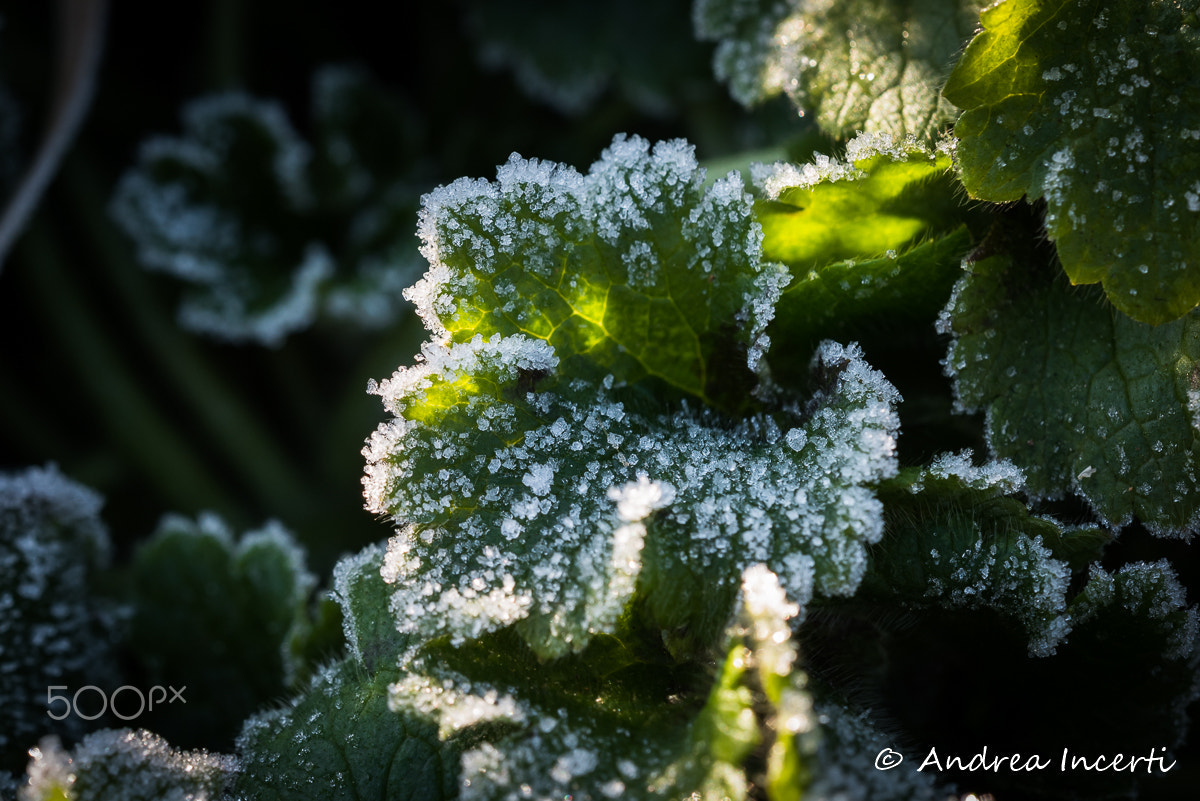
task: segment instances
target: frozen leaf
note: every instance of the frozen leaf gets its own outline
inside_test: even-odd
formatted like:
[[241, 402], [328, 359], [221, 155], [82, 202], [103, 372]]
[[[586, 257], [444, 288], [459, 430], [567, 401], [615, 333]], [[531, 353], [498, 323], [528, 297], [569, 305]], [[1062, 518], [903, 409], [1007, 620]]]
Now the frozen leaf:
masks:
[[612, 0], [603, 4], [555, 2], [551, 0], [477, 0], [469, 4], [469, 28], [479, 43], [479, 60], [487, 67], [509, 69], [526, 96], [545, 102], [565, 114], [578, 115], [593, 107], [602, 94], [610, 90], [645, 113], [659, 116], [676, 111], [677, 99], [699, 78], [708, 77], [705, 51], [696, 43], [687, 24], [688, 0], [671, 0], [648, 3], [637, 0]]
[[735, 424], [711, 412], [638, 413], [616, 400], [611, 378], [597, 385], [559, 380], [557, 358], [547, 343], [516, 335], [483, 341], [478, 335], [468, 343], [426, 347], [424, 361], [375, 388], [398, 417], [378, 430], [366, 447], [368, 509], [391, 517], [400, 527], [388, 546], [382, 575], [396, 587], [391, 606], [401, 631], [424, 640], [446, 633], [457, 643], [514, 624], [538, 654], [551, 657], [583, 649], [595, 633], [614, 632], [636, 594], [640, 613], [680, 649], [705, 648], [724, 628], [744, 567], [762, 561], [779, 574], [789, 595], [804, 604], [812, 595], [852, 595], [866, 566], [865, 547], [882, 534], [881, 508], [870, 486], [895, 473], [896, 391], [851, 348], [825, 342], [812, 362], [818, 388], [805, 415], [783, 432], [773, 420], [757, 417]]
[[416, 715], [392, 712], [388, 706], [388, 683], [396, 677], [395, 667], [367, 677], [357, 663], [349, 659], [320, 670], [306, 692], [281, 709], [248, 719], [237, 741], [240, 767], [234, 787], [235, 797], [265, 801], [332, 801], [385, 798], [400, 801], [420, 801], [454, 797], [458, 752], [454, 745], [439, 742], [436, 725]]
[[[767, 198], [756, 203], [756, 214], [764, 230], [764, 258], [785, 263], [797, 278], [782, 292], [768, 333], [778, 352], [785, 354], [806, 353], [821, 337], [855, 335], [880, 320], [934, 319], [959, 274], [959, 259], [970, 248], [971, 236], [963, 225], [949, 156], [911, 140], [901, 142], [884, 135], [861, 135], [848, 144], [845, 162], [819, 155], [812, 163], [800, 166], [783, 163], [755, 169], [755, 179]], [[793, 378], [802, 361], [769, 359], [774, 376]]]
[[1027, 630], [1031, 655], [1050, 655], [1071, 628], [1066, 614], [1071, 567], [1064, 557], [1096, 560], [1108, 538], [1101, 532], [1088, 529], [1069, 529], [1052, 520], [1032, 515], [1022, 501], [1010, 497], [1024, 489], [1024, 475], [1010, 462], [994, 462], [975, 467], [968, 452], [938, 456], [927, 468], [905, 470], [882, 488], [887, 524], [884, 538], [871, 552], [871, 566], [858, 598], [883, 602], [896, 601], [914, 608], [994, 609], [1015, 620]]
[[184, 109], [182, 138], [154, 137], [143, 144], [137, 165], [122, 178], [112, 202], [113, 216], [138, 245], [138, 256], [145, 267], [166, 272], [187, 284], [179, 312], [182, 326], [227, 341], [279, 346], [290, 333], [309, 327], [320, 314], [369, 328], [389, 324], [400, 314], [401, 290], [414, 278], [419, 260], [407, 255], [418, 192], [405, 182], [414, 139], [404, 109], [360, 72], [337, 66], [318, 73], [314, 82], [316, 150], [295, 131], [280, 105], [236, 93], [201, 98]]
[[1188, 728], [1187, 706], [1197, 698], [1197, 608], [1187, 604], [1187, 591], [1166, 559], [1154, 563], [1136, 562], [1110, 572], [1095, 566], [1086, 585], [1068, 607], [1074, 630], [1060, 652], [1068, 660], [1066, 677], [1057, 680], [1062, 685], [1084, 690], [1081, 698], [1102, 699], [1100, 703], [1087, 703], [1079, 723], [1100, 746], [1128, 748], [1130, 753], [1148, 753], [1151, 748], [1174, 749], [1181, 745]]
[[461, 179], [425, 196], [419, 231], [430, 270], [408, 293], [433, 335], [464, 344], [476, 336], [523, 334], [550, 342], [559, 358], [572, 363], [568, 372], [598, 378], [611, 372], [620, 383], [651, 377], [715, 405], [753, 380], [740, 365], [770, 319], [775, 298], [788, 277], [781, 267], [761, 262], [761, 231], [739, 175], [733, 172], [706, 188], [691, 146], [679, 139], [652, 146], [642, 138], [619, 135], [585, 176], [564, 165], [513, 157], [497, 171], [497, 181]]
[[[586, 652], [549, 663], [541, 662], [504, 631], [456, 648], [436, 645], [404, 664], [405, 675], [391, 687], [391, 707], [404, 716], [419, 715], [436, 722], [442, 740], [476, 741], [462, 754], [459, 787], [460, 798], [514, 799], [607, 798], [746, 798], [754, 784], [771, 787], [777, 798], [793, 798], [805, 781], [801, 760], [813, 751], [815, 722], [802, 673], [795, 668], [796, 650], [788, 623], [800, 607], [787, 601], [775, 575], [760, 564], [745, 572], [736, 623], [726, 634], [720, 651], [726, 655], [715, 676], [705, 668], [665, 662], [656, 665], [632, 656], [632, 651], [653, 652], [653, 638], [625, 647], [608, 638], [596, 641]], [[749, 764], [751, 754], [763, 742], [768, 743], [766, 769], [762, 776]]]
[[[47, 687], [107, 685], [115, 673], [109, 644], [114, 635], [115, 609], [94, 599], [90, 591], [100, 570], [107, 566], [110, 546], [107, 531], [99, 516], [102, 500], [97, 493], [63, 476], [54, 465], [0, 476], [0, 706], [5, 724], [0, 728], [0, 755], [18, 754], [33, 745], [37, 737], [52, 728], [66, 735], [77, 736], [82, 730], [80, 717], [69, 714], [57, 726], [47, 715]], [[4, 761], [0, 769], [21, 767]], [[62, 708], [57, 704], [51, 709], [60, 717]]]
[[154, 536], [136, 552], [132, 575], [134, 613], [130, 640], [154, 684], [187, 687], [186, 705], [163, 706], [155, 727], [178, 741], [202, 741], [205, 737], [230, 735], [245, 717], [284, 690], [300, 668], [291, 650], [294, 638], [308, 627], [308, 600], [316, 580], [305, 568], [303, 551], [279, 523], [271, 521], [262, 530], [246, 533], [237, 543], [224, 523], [214, 515], [203, 515], [196, 521], [171, 515], [163, 520]]
[[1135, 517], [1160, 536], [1190, 536], [1200, 524], [1200, 431], [1194, 424], [1193, 396], [1200, 382], [1200, 314], [1193, 312], [1181, 319], [1156, 327], [1134, 321], [1103, 303], [1096, 289], [1074, 289], [1026, 255], [998, 255], [969, 263], [940, 322], [942, 331], [956, 335], [944, 363], [955, 384], [958, 400], [966, 410], [985, 409], [989, 446], [997, 457], [1014, 460], [1026, 473], [1028, 491], [1035, 497], [1059, 497], [1070, 492], [1085, 498], [1107, 526], [1122, 526]]
[[719, 42], [714, 58], [716, 77], [729, 83], [734, 98], [747, 106], [784, 91], [801, 110], [814, 110], [818, 124], [828, 133], [843, 138], [859, 130], [930, 138], [954, 119], [954, 109], [940, 95], [944, 73], [975, 28], [982, 3], [977, 0], [921, 0], [917, 2], [858, 0], [837, 3], [819, 0], [695, 0], [694, 21], [698, 37]]
[[203, 750], [186, 752], [173, 749], [160, 737], [148, 731], [100, 730], [88, 735], [70, 752], [65, 752], [56, 738], [47, 738], [30, 751], [29, 784], [20, 790], [19, 801], [222, 801], [226, 784], [239, 768], [233, 757], [210, 754]]
[[982, 16], [983, 30], [972, 42], [945, 86], [946, 97], [965, 111], [955, 127], [963, 182], [973, 196], [995, 201], [1046, 198], [1046, 226], [1073, 284], [1100, 283], [1116, 308], [1141, 321], [1156, 324], [1179, 318], [1200, 303], [1200, 182], [1200, 127], [1193, 127], [1200, 112], [1200, 42], [1196, 28], [1197, 1], [1006, 0], [990, 7]]
[[333, 595], [341, 609], [345, 643], [351, 658], [361, 664], [371, 676], [381, 668], [394, 666], [396, 659], [408, 644], [408, 639], [398, 632], [394, 619], [388, 610], [391, 587], [380, 578], [386, 549], [381, 545], [372, 545], [358, 554], [342, 558], [333, 569]]

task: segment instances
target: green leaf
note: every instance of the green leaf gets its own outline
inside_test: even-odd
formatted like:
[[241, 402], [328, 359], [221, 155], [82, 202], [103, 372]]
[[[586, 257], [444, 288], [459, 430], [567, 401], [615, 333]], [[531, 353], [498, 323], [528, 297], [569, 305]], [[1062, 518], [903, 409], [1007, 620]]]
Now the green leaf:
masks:
[[755, 205], [764, 232], [763, 257], [785, 263], [797, 278], [781, 294], [768, 332], [777, 357], [768, 356], [772, 376], [786, 385], [795, 385], [802, 376], [804, 361], [795, 355], [808, 353], [821, 338], [869, 339], [885, 327], [887, 342], [895, 342], [895, 331], [905, 323], [909, 329], [934, 320], [960, 273], [959, 261], [972, 242], [955, 194], [960, 191], [952, 171], [950, 157], [910, 140], [899, 143], [887, 136], [863, 134], [848, 144], [845, 162], [818, 155], [813, 163], [799, 167], [783, 163], [754, 171], [766, 197]]
[[548, 341], [573, 375], [601, 377], [611, 372], [620, 383], [651, 377], [713, 405], [745, 401], [742, 389], [753, 381], [741, 363], [770, 318], [771, 307], [787, 277], [781, 267], [761, 263], [761, 234], [740, 178], [735, 172], [706, 188], [691, 147], [680, 139], [651, 146], [643, 138], [618, 136], [585, 176], [568, 166], [513, 157], [497, 171], [497, 181], [460, 179], [425, 196], [420, 225], [423, 252], [431, 266], [426, 276], [408, 292], [431, 332], [462, 344], [477, 336], [522, 334]]
[[316, 579], [304, 569], [304, 553], [279, 523], [270, 522], [260, 531], [247, 533], [236, 543], [224, 523], [213, 515], [202, 515], [196, 522], [172, 515], [164, 519], [155, 535], [137, 551], [132, 571], [132, 599], [131, 644], [153, 684], [187, 687], [186, 705], [163, 706], [147, 719], [174, 741], [193, 743], [232, 735], [245, 717], [283, 692], [303, 666], [293, 662], [292, 640], [301, 641], [310, 627], [307, 604]]
[[871, 565], [857, 599], [923, 608], [995, 609], [1019, 622], [1028, 632], [1031, 655], [1051, 655], [1070, 630], [1071, 620], [1066, 616], [1068, 584], [1073, 568], [1059, 554], [1069, 554], [1080, 567], [1098, 558], [1109, 537], [1094, 529], [1070, 529], [1031, 514], [1025, 504], [1011, 496], [1023, 490], [1024, 476], [1011, 462], [995, 462], [976, 468], [968, 452], [940, 455], [926, 468], [906, 470], [880, 488], [888, 523], [883, 540], [871, 552]]
[[856, 0], [834, 3], [803, 0], [744, 2], [737, 0], [697, 0], [693, 14], [699, 38], [718, 41], [713, 64], [718, 78], [729, 83], [733, 97], [747, 106], [784, 91], [801, 110], [814, 110], [819, 126], [832, 135], [844, 138], [859, 130], [930, 139], [955, 118], [955, 110], [939, 95], [946, 68], [974, 30], [982, 4], [976, 0]]
[[[0, 631], [0, 707], [5, 725], [0, 730], [0, 772], [22, 767], [25, 752], [41, 734], [52, 731], [76, 737], [84, 731], [81, 718], [68, 714], [59, 724], [47, 717], [48, 686], [73, 693], [79, 686], [115, 684], [115, 666], [110, 644], [115, 638], [115, 605], [98, 601], [92, 594], [99, 572], [107, 566], [110, 548], [108, 533], [99, 515], [103, 500], [96, 492], [63, 476], [54, 464], [43, 468], [30, 467], [18, 473], [0, 473]], [[55, 716], [63, 716], [60, 703], [50, 707]]]
[[1101, 283], [1116, 308], [1141, 321], [1157, 325], [1184, 316], [1200, 302], [1200, 165], [1200, 129], [1191, 126], [1200, 113], [1200, 42], [1196, 27], [1197, 2], [1102, 2], [1098, 0], [1003, 0], [982, 14], [984, 30], [973, 40], [945, 86], [945, 96], [965, 111], [955, 127], [963, 182], [972, 196], [997, 201], [1046, 198], [1046, 226], [1073, 284]]
[[371, 678], [352, 660], [345, 660], [321, 670], [305, 693], [284, 708], [248, 719], [238, 740], [239, 768], [234, 787], [237, 797], [276, 801], [356, 801], [360, 799], [433, 800], [453, 797], [457, 776], [458, 751], [454, 745], [439, 741], [436, 725], [416, 715], [397, 714], [388, 707], [388, 685], [397, 675], [394, 667]]
[[[425, 716], [436, 723], [443, 741], [477, 741], [462, 756], [460, 798], [581, 797], [744, 799], [753, 785], [769, 786], [777, 798], [795, 798], [807, 778], [803, 761], [814, 751], [816, 722], [802, 673], [795, 668], [796, 649], [787, 620], [798, 615], [799, 606], [787, 602], [776, 576], [760, 565], [745, 572], [736, 622], [724, 635], [719, 651], [726, 656], [718, 668], [628, 657], [633, 649], [645, 654], [654, 650], [654, 636], [622, 647], [610, 638], [599, 638], [584, 652], [547, 663], [540, 660], [507, 630], [455, 647], [443, 641], [433, 643], [403, 665], [406, 673], [391, 689], [391, 707], [403, 715]], [[751, 765], [751, 754], [763, 743], [767, 743], [764, 775]], [[658, 660], [666, 656], [658, 643]]]
[[956, 335], [944, 362], [961, 404], [966, 410], [985, 409], [989, 445], [995, 456], [1012, 460], [1026, 472], [1028, 491], [1036, 497], [1060, 497], [1069, 492], [1083, 497], [1107, 526], [1121, 526], [1136, 518], [1159, 536], [1189, 536], [1200, 523], [1200, 423], [1200, 312], [1157, 327], [1134, 321], [1103, 303], [1097, 290], [1073, 289], [1027, 256], [998, 255], [969, 263], [940, 324], [942, 332]]
[[114, 219], [137, 244], [138, 258], [147, 269], [164, 271], [187, 284], [178, 313], [181, 326], [222, 340], [279, 346], [289, 334], [308, 327], [322, 314], [359, 327], [376, 328], [390, 324], [401, 314], [401, 292], [415, 277], [419, 262], [409, 246], [419, 190], [407, 183], [417, 149], [410, 112], [358, 70], [334, 66], [318, 72], [314, 80], [316, 149], [297, 133], [279, 104], [234, 92], [195, 100], [184, 109], [181, 138], [154, 137], [143, 144], [137, 164], [120, 181], [111, 204]]
[[861, 134], [847, 145], [844, 161], [817, 154], [812, 163], [798, 166], [782, 162], [755, 170], [755, 180], [762, 188], [766, 199], [756, 204], [756, 214], [764, 231], [763, 252], [766, 259], [783, 262], [797, 274], [849, 259], [879, 257], [909, 248], [931, 235], [948, 233], [960, 225], [963, 217], [955, 194], [958, 190], [949, 154], [935, 151], [911, 139], [899, 140], [887, 135]]
[[858, 349], [825, 342], [812, 362], [818, 388], [803, 418], [783, 418], [787, 431], [770, 418], [734, 422], [710, 413], [643, 414], [626, 408], [609, 379], [599, 385], [557, 378], [558, 362], [548, 344], [516, 335], [425, 349], [423, 362], [375, 388], [398, 417], [378, 430], [366, 448], [368, 509], [391, 517], [401, 527], [388, 546], [383, 576], [396, 587], [391, 603], [401, 632], [426, 640], [448, 632], [457, 643], [514, 624], [537, 653], [548, 658], [583, 649], [595, 633], [614, 633], [632, 602], [680, 653], [706, 648], [723, 632], [744, 566], [763, 561], [780, 575], [789, 594], [803, 604], [814, 592], [829, 596], [853, 594], [865, 566], [865, 545], [879, 538], [883, 520], [870, 486], [895, 472], [896, 392], [882, 377], [863, 362]]
[[333, 572], [333, 596], [341, 607], [344, 638], [351, 658], [358, 662], [369, 675], [373, 676], [383, 668], [394, 667], [396, 660], [409, 643], [409, 638], [400, 634], [388, 609], [391, 592], [389, 586], [380, 578], [386, 549], [379, 544], [368, 547], [356, 555], [344, 557], [335, 566]]

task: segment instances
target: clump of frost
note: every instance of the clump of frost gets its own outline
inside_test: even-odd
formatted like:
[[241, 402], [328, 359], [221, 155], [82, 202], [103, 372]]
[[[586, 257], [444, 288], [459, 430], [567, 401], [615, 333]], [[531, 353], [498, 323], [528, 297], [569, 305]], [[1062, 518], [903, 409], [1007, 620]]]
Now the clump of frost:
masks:
[[783, 162], [768, 165], [756, 163], [750, 166], [753, 184], [769, 199], [776, 200], [788, 189], [808, 189], [819, 184], [859, 180], [867, 177], [868, 173], [858, 165], [880, 156], [885, 156], [894, 162], [936, 159], [938, 152], [912, 136], [898, 137], [885, 133], [860, 133], [846, 145], [844, 161], [816, 153], [812, 162], [801, 165]]
[[[114, 669], [109, 644], [116, 621], [116, 609], [95, 600], [88, 591], [96, 573], [107, 565], [110, 548], [107, 531], [99, 516], [102, 498], [92, 490], [63, 476], [55, 465], [42, 468], [32, 467], [15, 474], [0, 474], [0, 706], [4, 711], [5, 726], [0, 727], [0, 751], [31, 746], [34, 738], [54, 725], [46, 716], [46, 686], [54, 684], [100, 684], [109, 679]], [[81, 725], [78, 717], [70, 716], [56, 726], [64, 734], [77, 735]]]
[[981, 466], [975, 466], [972, 460], [972, 453], [969, 449], [954, 453], [945, 453], [936, 457], [926, 469], [929, 476], [939, 479], [955, 478], [967, 487], [978, 490], [991, 490], [1004, 495], [1014, 494], [1024, 489], [1024, 475], [1020, 468], [1007, 459], [992, 460]]
[[106, 801], [117, 798], [127, 801], [220, 801], [225, 785], [239, 767], [234, 757], [210, 754], [203, 750], [188, 752], [173, 749], [160, 737], [147, 730], [100, 730], [85, 736], [70, 753], [65, 752], [56, 738], [46, 738], [30, 751], [29, 784], [20, 791], [20, 801], [41, 801], [52, 798], [64, 798], [73, 801]]

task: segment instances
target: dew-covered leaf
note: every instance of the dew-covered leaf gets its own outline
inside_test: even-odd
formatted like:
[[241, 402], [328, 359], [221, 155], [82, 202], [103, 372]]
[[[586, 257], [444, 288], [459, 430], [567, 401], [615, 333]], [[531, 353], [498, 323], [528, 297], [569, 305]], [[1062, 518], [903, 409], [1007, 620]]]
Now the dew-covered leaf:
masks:
[[[21, 768], [23, 764], [8, 761], [34, 745], [39, 735], [52, 731], [75, 737], [83, 731], [83, 719], [69, 714], [58, 724], [47, 715], [48, 686], [59, 688], [112, 684], [115, 666], [109, 643], [113, 640], [116, 609], [97, 601], [92, 594], [98, 572], [107, 565], [110, 547], [107, 530], [99, 516], [103, 501], [98, 494], [64, 476], [52, 465], [0, 476], [0, 711], [0, 770]], [[60, 703], [50, 707], [55, 716], [63, 716]]]
[[172, 515], [164, 519], [155, 535], [136, 552], [131, 576], [133, 613], [130, 642], [153, 684], [186, 688], [185, 704], [163, 705], [145, 719], [176, 742], [202, 742], [208, 737], [232, 735], [245, 717], [283, 692], [303, 668], [293, 651], [312, 625], [308, 618], [308, 599], [316, 580], [305, 568], [303, 551], [280, 524], [271, 521], [263, 529], [245, 534], [237, 543], [223, 521], [212, 515], [203, 515], [196, 521]]
[[457, 774], [458, 751], [455, 745], [439, 741], [436, 725], [419, 716], [392, 711], [388, 705], [388, 683], [396, 678], [395, 666], [370, 678], [350, 659], [331, 665], [316, 675], [307, 691], [283, 708], [248, 719], [238, 739], [239, 768], [234, 787], [234, 798], [261, 801], [358, 801], [362, 799], [395, 799], [399, 801], [420, 801], [453, 798]]
[[1111, 302], [1135, 319], [1156, 324], [1179, 318], [1200, 303], [1200, 126], [1200, 41], [1196, 26], [1197, 1], [1005, 0], [989, 8], [982, 16], [984, 29], [972, 42], [946, 85], [945, 96], [966, 111], [955, 126], [963, 182], [973, 196], [995, 201], [1046, 198], [1046, 226], [1073, 284], [1102, 283]]
[[1067, 528], [1052, 520], [1032, 515], [1023, 502], [1012, 497], [1024, 488], [1024, 475], [1010, 462], [993, 462], [979, 467], [972, 464], [970, 452], [940, 455], [926, 468], [907, 469], [880, 488], [887, 519], [884, 539], [871, 550], [871, 564], [858, 599], [899, 602], [910, 608], [994, 609], [1023, 625], [1028, 634], [1031, 655], [1050, 655], [1071, 629], [1066, 613], [1072, 566], [1064, 557], [1072, 558], [1075, 565], [1098, 559], [1108, 536], [1101, 530]]
[[832, 3], [821, 0], [695, 0], [694, 21], [698, 38], [719, 42], [713, 59], [717, 78], [728, 83], [735, 99], [748, 106], [784, 91], [801, 110], [814, 111], [818, 124], [829, 134], [844, 138], [859, 130], [930, 138], [954, 119], [955, 109], [939, 95], [947, 68], [975, 28], [982, 3], [977, 0], [856, 0]]
[[960, 404], [968, 410], [985, 409], [989, 446], [996, 456], [1013, 461], [1026, 472], [1028, 492], [1037, 497], [1059, 497], [1070, 492], [1083, 497], [1106, 524], [1120, 527], [1135, 517], [1159, 535], [1190, 536], [1200, 524], [1200, 433], [1200, 312], [1157, 327], [1134, 321], [1107, 305], [1096, 288], [1075, 289], [1027, 256], [998, 255], [969, 263], [940, 322], [941, 330], [955, 335], [944, 364], [953, 379]]
[[680, 140], [650, 144], [641, 138], [618, 135], [585, 176], [565, 165], [513, 157], [497, 171], [497, 181], [461, 179], [425, 196], [419, 231], [430, 270], [408, 293], [433, 335], [464, 344], [474, 336], [522, 334], [548, 341], [562, 360], [571, 362], [570, 374], [598, 377], [611, 372], [622, 383], [652, 377], [714, 405], [753, 379], [746, 378], [745, 357], [770, 318], [773, 304], [788, 276], [780, 266], [761, 263], [761, 232], [740, 176], [734, 172], [707, 187], [690, 145]]
[[28, 783], [19, 793], [20, 801], [223, 801], [225, 788], [239, 767], [233, 757], [211, 754], [203, 750], [183, 751], [173, 748], [159, 736], [148, 730], [100, 730], [87, 735], [68, 753], [55, 738], [46, 738], [30, 752]]
[[181, 138], [156, 137], [143, 143], [136, 166], [121, 179], [111, 205], [115, 220], [136, 242], [138, 258], [146, 268], [165, 272], [186, 283], [178, 317], [183, 327], [224, 340], [276, 346], [323, 315], [366, 328], [391, 324], [401, 312], [401, 292], [416, 275], [419, 262], [409, 247], [418, 190], [406, 183], [414, 153], [409, 113], [359, 70], [333, 66], [317, 73], [314, 82], [315, 148], [294, 129], [281, 105], [237, 93], [209, 96], [185, 106]]
[[706, 647], [724, 629], [744, 566], [762, 561], [779, 574], [789, 595], [803, 604], [815, 593], [829, 596], [853, 594], [865, 566], [865, 546], [881, 535], [881, 508], [870, 486], [895, 472], [896, 392], [854, 349], [826, 342], [813, 361], [818, 388], [807, 415], [782, 430], [773, 420], [755, 417], [736, 424], [710, 412], [640, 413], [624, 407], [609, 379], [598, 385], [560, 380], [558, 361], [548, 343], [515, 336], [426, 348], [424, 361], [375, 388], [398, 418], [380, 427], [365, 449], [367, 508], [391, 517], [400, 527], [389, 544], [383, 575], [397, 587], [391, 605], [401, 631], [426, 639], [446, 633], [459, 642], [514, 624], [536, 652], [549, 657], [583, 649], [595, 633], [614, 631], [636, 593], [640, 612], [683, 650]]

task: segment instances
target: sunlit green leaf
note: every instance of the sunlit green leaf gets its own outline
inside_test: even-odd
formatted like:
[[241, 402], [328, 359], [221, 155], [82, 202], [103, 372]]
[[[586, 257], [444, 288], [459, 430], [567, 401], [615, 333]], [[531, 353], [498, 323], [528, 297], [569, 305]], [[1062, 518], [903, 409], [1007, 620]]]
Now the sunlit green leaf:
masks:
[[974, 39], [945, 86], [945, 96], [966, 111], [955, 126], [963, 182], [973, 196], [996, 201], [1045, 198], [1046, 225], [1068, 275], [1075, 284], [1101, 283], [1112, 304], [1135, 319], [1155, 324], [1177, 319], [1200, 303], [1200, 125], [1200, 36], [1197, 32], [1197, 1], [1005, 0], [983, 13], [983, 31]]

